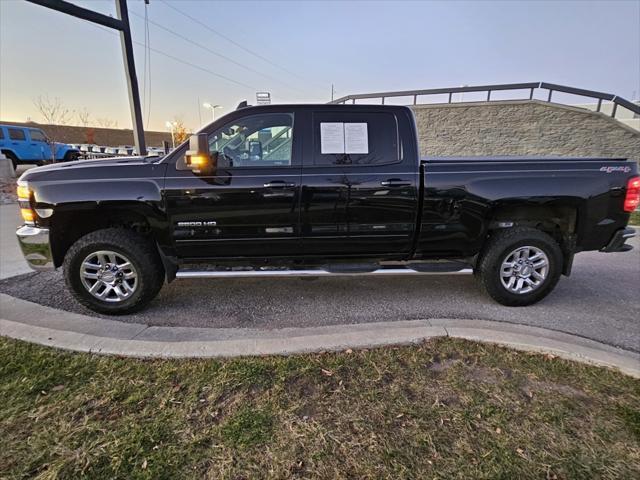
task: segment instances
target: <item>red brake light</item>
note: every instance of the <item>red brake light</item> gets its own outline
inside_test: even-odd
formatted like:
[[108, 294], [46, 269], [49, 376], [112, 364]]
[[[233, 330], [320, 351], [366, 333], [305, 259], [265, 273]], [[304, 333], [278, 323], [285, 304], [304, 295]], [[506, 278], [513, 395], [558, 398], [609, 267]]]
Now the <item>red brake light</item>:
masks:
[[637, 208], [640, 203], [640, 177], [634, 177], [628, 180], [627, 186], [623, 209], [626, 212], [633, 212]]

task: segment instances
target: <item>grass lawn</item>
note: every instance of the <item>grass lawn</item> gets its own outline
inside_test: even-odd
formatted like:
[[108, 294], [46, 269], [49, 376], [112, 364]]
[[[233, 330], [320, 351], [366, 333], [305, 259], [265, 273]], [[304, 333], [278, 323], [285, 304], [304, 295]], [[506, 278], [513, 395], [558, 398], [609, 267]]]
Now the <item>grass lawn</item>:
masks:
[[632, 225], [640, 225], [640, 210], [635, 210], [637, 211], [632, 212], [630, 217], [629, 224]]
[[70, 353], [0, 338], [0, 478], [172, 478], [250, 479], [259, 478], [439, 478], [640, 479], [640, 382], [616, 372], [541, 355], [521, 353], [493, 346], [452, 339], [440, 339], [415, 346], [282, 357], [247, 358], [232, 360], [138, 360]]

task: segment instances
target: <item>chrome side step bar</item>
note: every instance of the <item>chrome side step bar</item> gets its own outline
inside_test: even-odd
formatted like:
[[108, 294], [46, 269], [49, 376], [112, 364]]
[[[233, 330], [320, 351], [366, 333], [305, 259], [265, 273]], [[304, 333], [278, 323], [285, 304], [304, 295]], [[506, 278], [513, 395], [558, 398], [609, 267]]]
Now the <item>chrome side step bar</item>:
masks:
[[472, 273], [472, 269], [468, 268], [452, 272], [422, 272], [406, 268], [382, 268], [373, 271], [365, 272], [331, 272], [320, 269], [296, 270], [240, 270], [236, 271], [230, 270], [226, 271], [206, 270], [178, 270], [176, 274], [176, 278], [240, 278], [263, 277], [308, 277], [331, 276], [377, 276], [412, 275], [436, 275], [467, 274]]

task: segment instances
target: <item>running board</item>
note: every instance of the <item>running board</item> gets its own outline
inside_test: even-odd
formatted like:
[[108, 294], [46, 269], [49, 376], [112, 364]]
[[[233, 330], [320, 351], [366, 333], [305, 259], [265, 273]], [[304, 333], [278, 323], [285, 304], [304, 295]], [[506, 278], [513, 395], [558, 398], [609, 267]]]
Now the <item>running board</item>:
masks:
[[458, 271], [437, 272], [418, 271], [406, 268], [381, 268], [373, 271], [365, 272], [331, 272], [319, 269], [297, 270], [239, 270], [235, 271], [231, 270], [226, 271], [214, 270], [179, 270], [176, 274], [176, 278], [235, 278], [268, 277], [309, 277], [332, 276], [377, 276], [412, 275], [434, 275], [467, 274], [472, 273], [472, 269], [468, 268], [462, 269]]

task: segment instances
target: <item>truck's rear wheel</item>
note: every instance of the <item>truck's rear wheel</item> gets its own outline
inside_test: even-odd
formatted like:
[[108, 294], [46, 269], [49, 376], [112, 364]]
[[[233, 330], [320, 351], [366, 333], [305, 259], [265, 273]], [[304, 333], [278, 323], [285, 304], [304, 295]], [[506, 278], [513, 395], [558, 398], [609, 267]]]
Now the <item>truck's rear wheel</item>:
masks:
[[524, 306], [532, 304], [540, 300], [550, 293], [558, 282], [562, 268], [562, 252], [556, 241], [546, 233], [532, 228], [517, 227], [510, 229], [496, 232], [490, 239], [478, 262], [475, 272], [482, 286], [493, 299], [504, 305], [511, 306]]
[[64, 266], [65, 281], [76, 299], [83, 305], [97, 312], [115, 315], [131, 313], [141, 309], [153, 299], [161, 288], [164, 281], [164, 273], [161, 261], [152, 245], [144, 237], [125, 229], [110, 228], [93, 232], [79, 239], [69, 250], [65, 257]]

